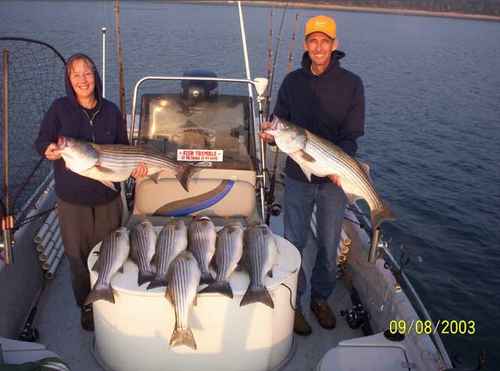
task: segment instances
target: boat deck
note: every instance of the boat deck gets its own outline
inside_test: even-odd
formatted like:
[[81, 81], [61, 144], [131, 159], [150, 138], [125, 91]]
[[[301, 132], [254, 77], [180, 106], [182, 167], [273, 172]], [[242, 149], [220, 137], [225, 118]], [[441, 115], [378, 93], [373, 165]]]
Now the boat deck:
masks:
[[[68, 363], [72, 371], [99, 371], [104, 370], [96, 360], [92, 352], [93, 334], [80, 329], [80, 310], [74, 303], [69, 275], [69, 263], [63, 259], [55, 278], [46, 289], [39, 306], [35, 326], [39, 329], [40, 335], [39, 342], [44, 344], [50, 350], [55, 352]], [[340, 315], [340, 310], [351, 308], [352, 304], [347, 289], [340, 279], [334, 293], [329, 300], [337, 315], [337, 327], [333, 330], [325, 330], [321, 328], [309, 310], [309, 303], [305, 300], [302, 305], [313, 328], [313, 334], [308, 337], [295, 336], [292, 356], [282, 370], [287, 371], [297, 371], [314, 370], [319, 361], [328, 350], [335, 346], [342, 340], [362, 336], [361, 330], [353, 330], [349, 328], [346, 322]], [[304, 262], [307, 273], [315, 254], [314, 240], [310, 238]], [[275, 227], [275, 232], [279, 233], [279, 225]]]

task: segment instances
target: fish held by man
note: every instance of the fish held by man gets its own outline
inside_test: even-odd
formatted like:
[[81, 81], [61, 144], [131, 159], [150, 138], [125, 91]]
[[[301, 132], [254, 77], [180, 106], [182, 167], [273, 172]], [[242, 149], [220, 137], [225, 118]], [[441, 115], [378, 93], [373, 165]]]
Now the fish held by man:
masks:
[[260, 224], [249, 227], [245, 230], [244, 241], [244, 248], [242, 261], [249, 273], [250, 277], [250, 284], [240, 303], [241, 306], [259, 302], [268, 306], [274, 309], [274, 302], [269, 292], [264, 284], [264, 280], [267, 275], [272, 275], [272, 269], [277, 259], [278, 249], [276, 241], [271, 231], [267, 225]]
[[156, 274], [154, 279], [150, 284], [147, 289], [165, 286], [167, 285], [167, 272], [172, 262], [182, 251], [186, 250], [188, 242], [187, 239], [187, 227], [182, 219], [168, 221], [159, 233], [156, 245], [156, 253], [154, 257], [154, 261], [156, 266]]
[[111, 280], [115, 274], [122, 268], [129, 255], [130, 248], [129, 237], [129, 233], [128, 229], [124, 227], [120, 227], [104, 238], [99, 251], [99, 257], [92, 270], [98, 270], [98, 278], [93, 288], [85, 300], [84, 305], [87, 305], [99, 300], [105, 300], [112, 303], [115, 303], [114, 293], [111, 284]]
[[188, 229], [188, 248], [192, 253], [198, 262], [201, 272], [201, 284], [211, 284], [214, 280], [210, 273], [209, 266], [215, 252], [216, 246], [216, 240], [217, 234], [215, 226], [209, 217], [205, 216], [196, 216], [191, 222]]
[[189, 311], [192, 305], [195, 304], [198, 286], [200, 281], [201, 273], [196, 260], [192, 254], [188, 251], [183, 251], [174, 259], [168, 273], [168, 284], [165, 293], [165, 297], [173, 304], [175, 315], [175, 326], [170, 341], [170, 346], [175, 347], [175, 346], [184, 345], [195, 350], [197, 349], [197, 345], [191, 329], [188, 323]]
[[233, 292], [229, 282], [229, 278], [236, 268], [243, 254], [243, 241], [244, 231], [241, 223], [236, 222], [227, 224], [217, 233], [216, 248], [214, 259], [216, 268], [216, 280], [200, 292], [205, 293], [219, 293], [233, 299]]
[[300, 167], [310, 181], [312, 173], [320, 178], [335, 174], [339, 176], [342, 189], [351, 200], [363, 199], [367, 202], [370, 209], [372, 229], [376, 230], [383, 221], [395, 219], [395, 215], [384, 200], [379, 196], [368, 174], [367, 168], [336, 145], [314, 134], [303, 128], [275, 116], [270, 127], [264, 131], [272, 135], [279, 149], [289, 155]]
[[153, 226], [150, 221], [145, 220], [135, 226], [130, 233], [130, 254], [133, 261], [135, 261], [138, 267], [138, 287], [145, 283], [153, 280], [155, 276], [151, 263], [155, 252], [157, 237]]
[[101, 182], [108, 187], [115, 189], [113, 182], [118, 182], [125, 181], [131, 174], [141, 163], [147, 166], [150, 178], [157, 182], [162, 171], [167, 171], [172, 172], [186, 191], [189, 191], [188, 187], [188, 183], [193, 174], [195, 168], [190, 165], [180, 163], [172, 159], [166, 155], [146, 147], [115, 144], [104, 145], [80, 141], [66, 137], [59, 137], [57, 145], [67, 168], [78, 174]]

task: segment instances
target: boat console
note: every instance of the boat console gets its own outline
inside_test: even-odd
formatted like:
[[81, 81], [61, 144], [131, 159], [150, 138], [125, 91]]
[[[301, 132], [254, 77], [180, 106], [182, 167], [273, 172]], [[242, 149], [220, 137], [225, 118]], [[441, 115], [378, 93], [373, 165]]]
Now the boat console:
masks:
[[[301, 259], [298, 250], [282, 237], [274, 236], [278, 252], [272, 270], [272, 277], [266, 277], [264, 283], [274, 303], [273, 308], [261, 303], [240, 306], [242, 299], [250, 283], [248, 272], [232, 272], [230, 283], [234, 297], [230, 299], [218, 293], [197, 293], [197, 303], [190, 311], [189, 320], [197, 345], [197, 349], [168, 346], [176, 319], [173, 307], [165, 298], [165, 287], [147, 290], [146, 285], [138, 286], [138, 266], [129, 259], [123, 266], [123, 272], [113, 277], [114, 304], [100, 300], [93, 304], [95, 327], [95, 357], [108, 370], [163, 370], [167, 364], [172, 371], [192, 370], [205, 368], [217, 370], [265, 371], [279, 368], [287, 362], [293, 354], [293, 324], [296, 286]], [[191, 167], [192, 175], [188, 181], [188, 191], [182, 187], [173, 170], [161, 172], [159, 177], [140, 179], [136, 182], [133, 213], [126, 224], [130, 228], [140, 220], [150, 219], [158, 233], [168, 217], [182, 218], [188, 222], [192, 215], [201, 214], [210, 216], [217, 229], [234, 219], [241, 221], [243, 226], [259, 221], [256, 205], [258, 182], [258, 172], [262, 167], [257, 162], [254, 123], [255, 116], [252, 96], [216, 92], [220, 81], [205, 72], [202, 77], [197, 73], [190, 77], [181, 77], [181, 91], [143, 94], [140, 99], [139, 128], [134, 133], [133, 143], [148, 146], [178, 162], [180, 168]], [[89, 268], [94, 265], [99, 244], [89, 256]], [[92, 285], [97, 281], [97, 274], [91, 270]], [[168, 80], [177, 78], [153, 77], [149, 80]], [[255, 83], [247, 80], [233, 80], [247, 85]], [[136, 88], [134, 102], [138, 101]], [[220, 79], [224, 83], [232, 79]]]
[[248, 97], [232, 95], [208, 95], [200, 93], [205, 98], [193, 100], [189, 94], [144, 94], [142, 99], [138, 139], [140, 143], [150, 146], [189, 166], [194, 166], [193, 175], [188, 185], [189, 193], [182, 187], [173, 173], [165, 172], [156, 181], [146, 177], [136, 183], [134, 215], [144, 214], [158, 216], [184, 216], [199, 213], [227, 217], [236, 215], [248, 217], [254, 212], [255, 206], [256, 167], [251, 156], [251, 149], [248, 143], [248, 135], [251, 118], [249, 101]]

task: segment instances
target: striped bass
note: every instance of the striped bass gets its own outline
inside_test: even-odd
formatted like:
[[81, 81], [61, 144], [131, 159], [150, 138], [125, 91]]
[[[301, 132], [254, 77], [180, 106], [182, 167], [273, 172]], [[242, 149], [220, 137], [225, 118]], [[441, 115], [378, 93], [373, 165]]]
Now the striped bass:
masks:
[[175, 327], [170, 340], [170, 344], [172, 347], [180, 345], [184, 345], [193, 349], [197, 348], [196, 342], [188, 323], [189, 311], [191, 307], [196, 301], [196, 296], [201, 274], [197, 261], [189, 251], [182, 251], [174, 260], [168, 274], [168, 284], [165, 293], [165, 297], [172, 303], [175, 313]]
[[157, 237], [153, 226], [150, 221], [145, 220], [135, 226], [130, 233], [130, 254], [133, 261], [135, 261], [138, 267], [138, 287], [145, 283], [152, 281], [155, 275], [151, 264], [155, 251]]
[[187, 228], [182, 218], [181, 219], [168, 221], [159, 233], [156, 245], [156, 253], [154, 259], [156, 267], [156, 274], [153, 282], [147, 287], [150, 289], [167, 285], [167, 273], [172, 261], [183, 251], [187, 249]]
[[65, 162], [67, 168], [78, 174], [101, 182], [105, 185], [115, 190], [115, 186], [111, 183], [125, 181], [131, 174], [134, 169], [141, 163], [147, 166], [149, 175], [156, 183], [161, 172], [166, 170], [174, 173], [177, 178], [184, 189], [188, 192], [188, 182], [193, 172], [194, 168], [190, 165], [183, 164], [176, 161], [164, 154], [146, 147], [115, 144], [104, 145], [80, 141], [66, 137], [59, 137], [57, 145]]
[[216, 237], [217, 235], [215, 226], [208, 216], [196, 216], [189, 225], [188, 234], [188, 249], [191, 251], [198, 262], [201, 272], [201, 284], [208, 284], [214, 281], [210, 273], [209, 268], [210, 263], [215, 252], [216, 244]]
[[233, 293], [229, 282], [229, 278], [236, 268], [243, 254], [243, 237], [244, 233], [242, 225], [237, 222], [225, 225], [217, 234], [215, 257], [216, 275], [215, 282], [211, 284], [200, 292], [216, 292], [233, 299]]
[[120, 227], [104, 238], [100, 247], [99, 253], [99, 257], [92, 270], [98, 270], [98, 278], [93, 288], [86, 299], [84, 305], [90, 304], [98, 300], [105, 300], [115, 304], [114, 294], [111, 285], [111, 280], [115, 273], [122, 268], [128, 257], [130, 248], [129, 239], [129, 233], [126, 227]]
[[286, 153], [300, 166], [307, 178], [311, 181], [311, 174], [321, 177], [337, 174], [340, 178], [341, 187], [351, 200], [365, 199], [370, 209], [372, 227], [374, 232], [384, 220], [394, 220], [395, 216], [386, 203], [381, 199], [368, 175], [368, 169], [355, 159], [350, 156], [339, 147], [328, 141], [302, 128], [275, 116], [271, 128], [265, 130], [266, 133], [273, 135], [276, 143], [280, 150]]
[[274, 303], [270, 294], [264, 284], [264, 278], [268, 275], [272, 275], [272, 269], [277, 259], [277, 244], [273, 235], [268, 226], [264, 224], [250, 226], [245, 230], [244, 241], [243, 264], [249, 272], [250, 278], [250, 284], [240, 303], [240, 307], [246, 305], [253, 303], [260, 302], [274, 309]]

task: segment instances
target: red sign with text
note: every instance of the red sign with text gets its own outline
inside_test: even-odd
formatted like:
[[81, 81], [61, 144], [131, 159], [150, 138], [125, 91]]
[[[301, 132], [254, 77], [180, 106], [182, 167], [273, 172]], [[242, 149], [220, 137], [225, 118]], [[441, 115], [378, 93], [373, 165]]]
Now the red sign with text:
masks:
[[218, 150], [196, 149], [177, 149], [177, 161], [202, 161], [223, 162], [223, 150]]

